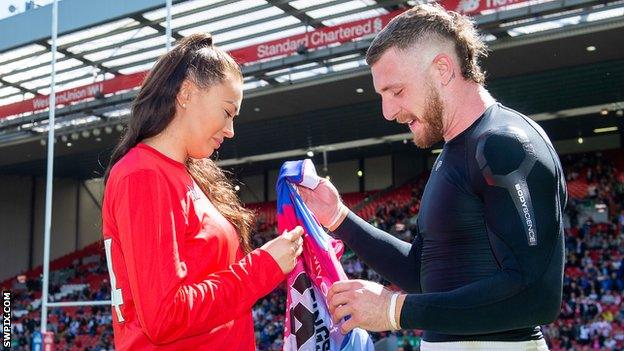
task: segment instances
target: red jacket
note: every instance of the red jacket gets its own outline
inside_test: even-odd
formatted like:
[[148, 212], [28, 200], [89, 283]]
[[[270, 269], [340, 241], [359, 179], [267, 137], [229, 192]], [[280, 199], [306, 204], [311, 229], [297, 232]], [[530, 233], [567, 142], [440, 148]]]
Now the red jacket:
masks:
[[140, 144], [131, 150], [113, 167], [106, 185], [103, 207], [103, 232], [108, 265], [111, 276], [112, 313], [116, 350], [256, 350], [251, 309], [255, 302], [278, 285], [285, 277], [275, 260], [265, 251], [258, 249], [243, 256], [235, 228], [220, 214], [190, 177], [183, 164], [173, 160], [144, 144]]

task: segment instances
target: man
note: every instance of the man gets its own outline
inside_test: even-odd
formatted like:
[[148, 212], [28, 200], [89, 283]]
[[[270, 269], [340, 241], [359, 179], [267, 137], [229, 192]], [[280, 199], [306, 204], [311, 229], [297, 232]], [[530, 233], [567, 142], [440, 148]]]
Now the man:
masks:
[[564, 246], [562, 213], [567, 199], [565, 182], [558, 156], [544, 131], [530, 119], [497, 103], [483, 86], [484, 76], [478, 62], [487, 52], [473, 25], [467, 18], [436, 5], [419, 5], [394, 19], [375, 37], [367, 54], [375, 88], [382, 98], [384, 118], [409, 126], [418, 147], [427, 148], [440, 141], [445, 140], [444, 149], [436, 161], [423, 194], [418, 221], [418, 234], [411, 245], [373, 227], [346, 209], [333, 185], [324, 179], [314, 191], [300, 188], [300, 194], [321, 223], [352, 248], [361, 259], [386, 279], [401, 288], [405, 293], [395, 294], [378, 284], [361, 280], [340, 282], [333, 285], [328, 294], [332, 316], [336, 321], [351, 315], [343, 327], [343, 333], [357, 326], [373, 331], [396, 329], [424, 329], [422, 350], [548, 350], [539, 326], [551, 322], [557, 317], [562, 297]]

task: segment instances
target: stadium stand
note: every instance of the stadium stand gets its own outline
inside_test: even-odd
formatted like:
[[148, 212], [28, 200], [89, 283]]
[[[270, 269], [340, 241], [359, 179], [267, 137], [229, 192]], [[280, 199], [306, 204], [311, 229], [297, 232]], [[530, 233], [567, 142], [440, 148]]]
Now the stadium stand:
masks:
[[[564, 282], [564, 295], [560, 318], [555, 322], [542, 328], [551, 350], [622, 350], [624, 346], [624, 307], [622, 303], [624, 287], [624, 266], [622, 262], [624, 251], [624, 183], [623, 160], [619, 152], [589, 153], [562, 157], [570, 192], [566, 214], [566, 250], [567, 260]], [[369, 193], [352, 193], [343, 195], [345, 202], [361, 216], [374, 225], [408, 242], [413, 240], [420, 198], [428, 173], [402, 186], [384, 191]], [[97, 242], [81, 250], [52, 261], [50, 290], [53, 301], [104, 300], [110, 299], [110, 290], [101, 241]], [[70, 307], [52, 309], [49, 324], [54, 332], [57, 350], [113, 350], [110, 307], [95, 306], [86, 308]], [[41, 292], [41, 267], [0, 282], [0, 288], [10, 288], [15, 294], [13, 330], [14, 350], [28, 350], [32, 334], [40, 323], [39, 310]], [[256, 342], [259, 350], [281, 350], [283, 345], [285, 294], [283, 287], [279, 287], [257, 303], [253, 308]], [[254, 245], [259, 246], [276, 234], [275, 202], [249, 205], [258, 212], [258, 225]], [[347, 249], [341, 262], [350, 278], [366, 279], [389, 284]], [[401, 350], [417, 350], [420, 342], [420, 330], [403, 330], [395, 332]], [[375, 341], [386, 337], [390, 333], [372, 333]]]

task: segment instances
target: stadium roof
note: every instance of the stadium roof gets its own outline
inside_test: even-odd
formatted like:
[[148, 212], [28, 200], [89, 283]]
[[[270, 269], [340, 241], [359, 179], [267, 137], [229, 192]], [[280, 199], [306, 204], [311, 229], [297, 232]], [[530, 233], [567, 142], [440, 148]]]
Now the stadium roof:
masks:
[[[174, 41], [196, 32], [211, 32], [219, 46], [243, 58], [246, 100], [241, 115], [252, 124], [264, 119], [295, 115], [302, 112], [374, 100], [363, 57], [373, 35], [356, 36], [348, 40], [328, 40], [326, 44], [292, 48], [293, 43], [270, 45], [283, 38], [299, 38], [306, 34], [336, 28], [365, 19], [389, 17], [414, 5], [417, 1], [397, 0], [181, 0], [172, 2], [171, 36]], [[620, 48], [624, 25], [624, 1], [556, 0], [552, 1], [507, 1], [516, 4], [500, 9], [486, 10], [473, 17], [493, 52], [485, 65], [492, 78], [500, 79], [559, 68], [590, 64], [624, 58]], [[98, 13], [117, 5], [73, 0], [61, 0], [59, 12], [90, 10], [91, 24], [74, 19], [75, 24], [61, 31], [58, 41], [56, 93], [100, 82], [108, 82], [146, 72], [165, 51], [166, 15], [164, 1], [142, 0], [128, 4], [119, 0], [120, 12], [97, 18]], [[15, 33], [20, 39], [0, 38], [0, 107], [36, 99], [45, 100], [50, 91], [51, 45], [49, 34], [29, 37], [22, 33]], [[128, 115], [130, 102], [136, 93], [136, 86], [109, 92], [60, 107], [58, 111], [57, 134], [69, 137], [85, 129], [113, 127]], [[0, 119], [0, 147], [42, 139], [47, 131], [47, 112], [23, 111]], [[32, 19], [45, 18], [50, 13], [49, 5], [0, 21], [0, 32], [8, 28], [24, 28], [24, 24], [37, 26]], [[551, 91], [543, 93], [547, 103], [533, 113], [553, 112], [577, 106], [556, 105], [557, 96]], [[535, 77], [532, 86], [506, 88], [509, 93], [521, 94], [544, 83]], [[452, 0], [447, 2], [467, 7], [480, 1]], [[347, 94], [356, 87], [364, 87], [364, 94]], [[554, 56], [534, 57], [540, 52], [555, 52]], [[268, 44], [262, 50], [270, 53], [263, 57], [259, 48], [264, 43]], [[595, 105], [612, 101], [586, 101]], [[257, 138], [271, 138], [272, 131]], [[247, 57], [251, 47], [255, 51], [253, 57]], [[290, 51], [282, 51], [281, 45], [289, 46]], [[603, 34], [588, 39], [595, 31]], [[548, 46], [553, 44], [561, 46], [554, 50]], [[238, 158], [246, 153], [232, 152]], [[504, 91], [506, 84], [498, 82]]]
[[[303, 33], [312, 29], [388, 13], [387, 8], [405, 1], [345, 0], [324, 1], [312, 0], [285, 1], [281, 0], [227, 0], [223, 1], [192, 0], [177, 2], [172, 8], [172, 37], [176, 40], [197, 32], [208, 32], [214, 35], [216, 43], [228, 51], [279, 38]], [[57, 90], [63, 90], [111, 78], [119, 74], [128, 74], [148, 70], [159, 56], [165, 52], [166, 9], [162, 7], [141, 13], [131, 13], [127, 17], [63, 35], [58, 38]], [[49, 94], [50, 83], [51, 39], [44, 39], [0, 54], [0, 105]], [[266, 85], [270, 82], [284, 82], [288, 77], [288, 71], [283, 71], [263, 79], [252, 77], [247, 78], [245, 88], [250, 89]], [[296, 73], [292, 73], [290, 79], [297, 79], [319, 73], [312, 68], [304, 71], [299, 68]], [[351, 58], [357, 66], [358, 60]]]
[[[307, 32], [319, 28], [382, 15], [395, 10], [413, 5], [416, 1], [390, 0], [190, 0], [175, 2], [172, 8], [172, 36], [175, 41], [194, 32], [211, 32], [219, 46], [230, 51], [273, 40]], [[130, 13], [125, 17], [62, 35], [58, 38], [57, 73], [57, 92], [112, 78], [120, 74], [125, 75], [148, 70], [165, 50], [166, 9], [162, 7], [139, 13]], [[600, 22], [624, 17], [624, 1], [548, 1], [541, 4], [531, 1], [518, 4], [520, 12], [506, 14], [507, 20], [485, 14], [477, 18], [486, 37], [495, 47], [497, 39], [518, 38], [531, 34], [574, 26], [584, 23]], [[0, 53], [0, 106], [42, 95], [48, 95], [50, 91], [51, 55], [51, 39], [41, 39]], [[341, 71], [356, 69], [365, 65], [361, 50], [322, 58], [317, 61], [305, 62], [245, 76], [245, 89], [251, 91]]]

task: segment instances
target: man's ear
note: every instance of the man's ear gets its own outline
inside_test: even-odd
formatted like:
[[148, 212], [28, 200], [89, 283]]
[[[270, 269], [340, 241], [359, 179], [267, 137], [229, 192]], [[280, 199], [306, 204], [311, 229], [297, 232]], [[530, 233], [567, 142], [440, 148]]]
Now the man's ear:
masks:
[[444, 53], [440, 53], [434, 57], [432, 64], [433, 66], [433, 73], [436, 80], [440, 82], [441, 86], [447, 86], [455, 77], [455, 67], [454, 62], [452, 57]]

